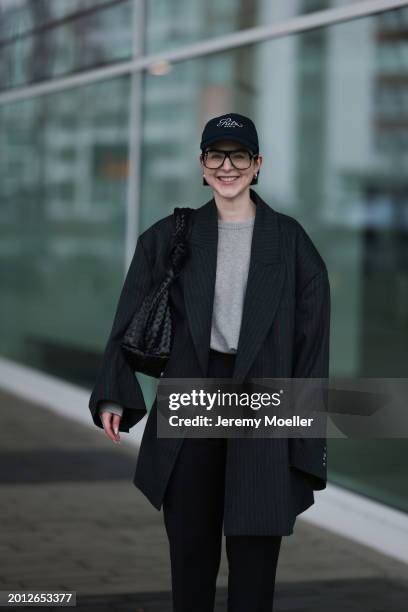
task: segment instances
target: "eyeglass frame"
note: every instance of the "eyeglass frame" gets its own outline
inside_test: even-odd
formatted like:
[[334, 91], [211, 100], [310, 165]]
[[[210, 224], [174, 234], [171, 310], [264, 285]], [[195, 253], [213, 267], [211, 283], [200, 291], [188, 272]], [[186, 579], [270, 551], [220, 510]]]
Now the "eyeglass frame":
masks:
[[[247, 149], [243, 148], [227, 150], [222, 150], [215, 148], [211, 147], [202, 153], [202, 157], [203, 161], [205, 167], [209, 169], [214, 170], [218, 169], [222, 167], [227, 157], [234, 169], [239, 170], [246, 170], [250, 168], [253, 160], [259, 157], [259, 153], [253, 153]], [[243, 151], [248, 153], [250, 157], [250, 165], [246, 168], [237, 168], [232, 161], [230, 155], [232, 153], [239, 152]], [[224, 154], [224, 158], [219, 166], [215, 168], [210, 168], [206, 165], [205, 161], [207, 153], [211, 152], [213, 151]]]

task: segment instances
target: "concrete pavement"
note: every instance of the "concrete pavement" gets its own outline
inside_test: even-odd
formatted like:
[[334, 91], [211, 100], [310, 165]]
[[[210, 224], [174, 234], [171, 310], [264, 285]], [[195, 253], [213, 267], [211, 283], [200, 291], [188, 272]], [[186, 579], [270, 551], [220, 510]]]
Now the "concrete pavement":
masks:
[[[77, 610], [92, 612], [115, 610], [138, 612], [171, 612], [171, 583], [167, 541], [161, 513], [154, 509], [132, 483], [135, 464], [132, 445], [125, 443], [127, 434], [122, 434], [122, 443], [116, 446], [95, 426], [89, 428], [4, 392], [0, 392], [1, 427], [0, 432], [0, 589], [73, 590], [77, 592]], [[294, 534], [283, 539], [277, 574], [275, 611], [331, 612], [403, 612], [408, 600], [408, 565], [298, 519]], [[218, 585], [216, 612], [226, 611], [227, 566], [224, 547]]]

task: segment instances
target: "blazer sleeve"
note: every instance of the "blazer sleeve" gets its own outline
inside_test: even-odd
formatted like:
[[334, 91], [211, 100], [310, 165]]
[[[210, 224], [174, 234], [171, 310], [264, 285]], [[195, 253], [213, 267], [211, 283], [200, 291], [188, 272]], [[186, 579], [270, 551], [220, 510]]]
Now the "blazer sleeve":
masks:
[[[303, 237], [298, 255], [299, 259], [299, 284], [296, 304], [293, 378], [316, 378], [329, 379], [329, 349], [330, 327], [330, 285], [326, 266], [308, 236], [302, 231]], [[290, 465], [306, 473], [314, 489], [325, 489], [327, 480], [327, 438], [289, 438]]]
[[103, 402], [113, 402], [120, 405], [123, 409], [123, 415], [120, 421], [119, 431], [129, 432], [130, 428], [143, 418], [146, 408], [143, 392], [134, 372], [126, 361], [120, 345], [121, 341], [133, 315], [140, 306], [147, 292], [152, 288], [152, 268], [140, 235], [122, 288], [113, 322], [112, 328], [105, 347], [101, 364], [97, 373], [95, 384], [89, 400], [89, 407], [94, 424], [103, 429], [99, 411]]

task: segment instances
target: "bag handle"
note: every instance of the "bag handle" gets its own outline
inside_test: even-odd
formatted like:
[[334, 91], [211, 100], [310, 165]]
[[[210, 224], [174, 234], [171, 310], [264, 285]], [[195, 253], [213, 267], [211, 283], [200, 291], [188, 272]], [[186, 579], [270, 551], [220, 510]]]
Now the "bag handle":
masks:
[[168, 271], [171, 279], [175, 278], [180, 272], [190, 254], [190, 246], [187, 239], [191, 229], [192, 223], [192, 217], [194, 209], [187, 207], [175, 207], [173, 212], [174, 226], [173, 240], [169, 255], [170, 266]]

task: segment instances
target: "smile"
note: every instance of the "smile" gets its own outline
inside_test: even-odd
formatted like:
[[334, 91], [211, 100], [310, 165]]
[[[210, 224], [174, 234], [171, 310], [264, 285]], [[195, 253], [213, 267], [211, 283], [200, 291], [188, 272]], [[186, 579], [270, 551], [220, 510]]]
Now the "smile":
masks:
[[239, 179], [240, 177], [236, 176], [238, 177], [216, 177], [222, 182], [227, 183], [231, 183]]

